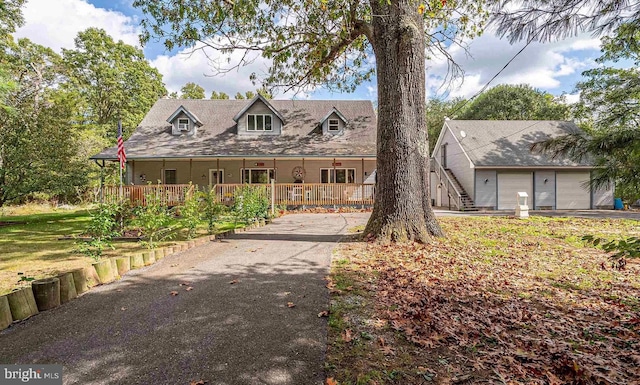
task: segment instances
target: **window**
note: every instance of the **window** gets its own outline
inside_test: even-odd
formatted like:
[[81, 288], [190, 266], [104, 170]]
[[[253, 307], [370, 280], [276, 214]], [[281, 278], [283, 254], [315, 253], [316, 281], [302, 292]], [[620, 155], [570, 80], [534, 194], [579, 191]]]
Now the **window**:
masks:
[[339, 131], [339, 119], [329, 119], [328, 122], [328, 131], [335, 132], [335, 131]]
[[219, 184], [223, 184], [224, 182], [224, 169], [219, 169], [221, 170], [215, 169], [209, 169], [209, 184], [212, 185]]
[[189, 129], [189, 119], [178, 119], [178, 127], [179, 131], [188, 131]]
[[248, 114], [247, 117], [247, 131], [272, 131], [272, 115], [268, 114]]
[[321, 169], [321, 183], [355, 183], [355, 168], [338, 168], [336, 169]]
[[164, 172], [164, 184], [175, 184], [177, 183], [177, 179], [176, 170], [174, 169], [165, 169]]
[[275, 170], [272, 168], [263, 168], [259, 169], [242, 169], [242, 179], [244, 183], [255, 184], [263, 184], [270, 183], [271, 179], [275, 179]]

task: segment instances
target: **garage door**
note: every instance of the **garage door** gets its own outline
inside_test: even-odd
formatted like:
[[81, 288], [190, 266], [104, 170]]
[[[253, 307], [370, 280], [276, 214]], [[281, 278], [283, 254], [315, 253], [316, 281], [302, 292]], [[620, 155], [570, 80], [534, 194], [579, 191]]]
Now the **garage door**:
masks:
[[533, 182], [532, 173], [498, 173], [498, 210], [514, 210], [517, 202], [517, 192], [525, 192], [529, 195], [528, 202], [529, 207], [532, 208], [533, 190]]
[[556, 189], [557, 193], [556, 200], [556, 205], [557, 209], [590, 209], [591, 200], [590, 197], [590, 192], [581, 185], [585, 182], [588, 181], [590, 177], [590, 173], [588, 172], [572, 172], [568, 173], [562, 172], [557, 172], [556, 177]]

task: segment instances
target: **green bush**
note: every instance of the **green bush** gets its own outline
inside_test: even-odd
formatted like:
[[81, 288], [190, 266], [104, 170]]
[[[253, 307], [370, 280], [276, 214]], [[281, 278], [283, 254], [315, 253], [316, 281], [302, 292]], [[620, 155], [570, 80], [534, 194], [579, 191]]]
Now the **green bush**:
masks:
[[195, 237], [196, 233], [197, 227], [201, 220], [200, 197], [199, 192], [196, 192], [185, 198], [184, 204], [180, 208], [181, 223], [183, 228], [187, 229], [187, 239], [191, 239]]
[[200, 208], [203, 219], [208, 223], [208, 233], [212, 235], [215, 229], [215, 224], [228, 210], [227, 206], [218, 201], [215, 190], [208, 188], [197, 193], [200, 205]]
[[123, 213], [122, 205], [116, 204], [100, 203], [95, 211], [90, 211], [91, 219], [85, 233], [92, 238], [87, 241], [82, 241], [77, 243], [77, 251], [98, 261], [106, 248], [113, 248], [111, 242], [112, 238], [120, 234], [119, 229], [120, 223], [119, 219]]
[[159, 192], [153, 192], [145, 195], [146, 205], [138, 207], [136, 211], [136, 217], [134, 220], [134, 224], [142, 229], [143, 234], [146, 238], [147, 246], [151, 249], [155, 248], [157, 242], [163, 239], [170, 238], [175, 230], [171, 225], [172, 219], [172, 215], [169, 209], [163, 201]]
[[246, 224], [256, 219], [267, 218], [269, 210], [270, 203], [266, 192], [262, 187], [246, 185], [236, 191], [234, 195], [234, 204], [232, 208], [235, 217], [242, 219]]

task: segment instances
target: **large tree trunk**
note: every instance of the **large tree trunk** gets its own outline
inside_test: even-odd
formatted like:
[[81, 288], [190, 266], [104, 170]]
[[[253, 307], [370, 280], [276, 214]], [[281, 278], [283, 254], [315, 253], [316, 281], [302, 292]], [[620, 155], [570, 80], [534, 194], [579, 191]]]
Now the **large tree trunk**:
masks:
[[444, 236], [431, 208], [429, 186], [429, 151], [425, 113], [425, 37], [422, 17], [417, 11], [417, 3], [409, 0], [387, 1], [371, 0], [373, 33], [372, 45], [376, 56], [378, 93], [377, 164], [377, 175], [376, 198], [373, 211], [365, 231], [383, 242], [412, 240], [426, 242], [433, 236]]

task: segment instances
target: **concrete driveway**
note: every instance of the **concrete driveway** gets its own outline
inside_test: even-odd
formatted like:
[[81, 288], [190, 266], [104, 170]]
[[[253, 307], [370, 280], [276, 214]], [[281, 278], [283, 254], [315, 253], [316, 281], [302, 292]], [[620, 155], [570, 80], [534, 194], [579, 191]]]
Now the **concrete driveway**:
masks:
[[[195, 380], [204, 380], [211, 384], [321, 384], [324, 378], [323, 365], [326, 346], [326, 318], [318, 318], [318, 313], [328, 309], [329, 298], [325, 283], [333, 248], [350, 227], [365, 223], [369, 214], [289, 215], [275, 220], [273, 224], [170, 256], [152, 266], [130, 273], [119, 282], [96, 288], [80, 298], [58, 308], [45, 312], [0, 333], [0, 364], [63, 364], [65, 384], [187, 384]], [[170, 291], [178, 291], [178, 296], [171, 296]]]

